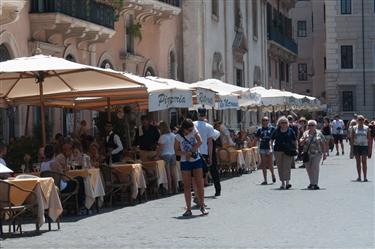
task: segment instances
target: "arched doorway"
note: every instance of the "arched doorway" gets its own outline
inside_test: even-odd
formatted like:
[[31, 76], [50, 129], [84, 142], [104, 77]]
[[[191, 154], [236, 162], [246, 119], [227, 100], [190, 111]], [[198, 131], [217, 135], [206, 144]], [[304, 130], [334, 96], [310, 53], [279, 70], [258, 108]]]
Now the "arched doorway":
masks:
[[113, 67], [112, 63], [108, 60], [107, 59], [105, 60], [101, 63], [100, 67], [106, 69], [113, 69]]
[[148, 76], [155, 76], [155, 72], [153, 68], [152, 67], [148, 67], [145, 72], [145, 76], [147, 77]]
[[169, 73], [168, 77], [171, 79], [176, 79], [176, 62], [175, 53], [172, 51], [170, 51], [169, 56], [169, 70], [168, 75]]
[[67, 60], [71, 61], [72, 62], [76, 62], [76, 61], [75, 57], [71, 54], [69, 54], [64, 58]]

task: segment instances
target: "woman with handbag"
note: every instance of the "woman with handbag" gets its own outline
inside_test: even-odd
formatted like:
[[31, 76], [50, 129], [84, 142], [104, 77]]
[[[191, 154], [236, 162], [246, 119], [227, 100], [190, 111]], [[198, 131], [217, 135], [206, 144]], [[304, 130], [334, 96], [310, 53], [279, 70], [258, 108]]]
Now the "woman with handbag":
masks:
[[325, 137], [322, 132], [316, 129], [317, 123], [315, 120], [308, 120], [307, 130], [303, 134], [300, 140], [300, 143], [303, 147], [303, 151], [302, 158], [305, 165], [306, 169], [310, 182], [309, 186], [307, 188], [311, 190], [318, 190], [319, 188], [318, 184], [319, 176], [319, 168], [321, 159], [325, 160], [327, 156], [327, 146]]
[[277, 124], [277, 129], [273, 132], [271, 136], [270, 147], [272, 148], [274, 142], [274, 147], [273, 147], [277, 168], [278, 168], [279, 178], [282, 184], [281, 183], [280, 189], [289, 189], [293, 186], [289, 183], [291, 175], [291, 167], [294, 157], [298, 154], [297, 149], [296, 135], [294, 131], [289, 127], [289, 123], [288, 119], [284, 116], [283, 116], [278, 119]]
[[186, 205], [186, 211], [183, 216], [192, 216], [191, 207], [191, 186], [193, 178], [196, 184], [196, 192], [198, 199], [198, 203], [200, 207], [200, 210], [203, 215], [207, 215], [209, 213], [205, 208], [204, 199], [204, 195], [203, 166], [203, 162], [199, 153], [198, 154], [198, 150], [202, 143], [202, 140], [192, 120], [190, 119], [185, 119], [182, 123], [179, 131], [176, 136], [175, 145], [175, 151], [176, 155], [181, 157], [180, 162], [184, 186], [184, 193]]

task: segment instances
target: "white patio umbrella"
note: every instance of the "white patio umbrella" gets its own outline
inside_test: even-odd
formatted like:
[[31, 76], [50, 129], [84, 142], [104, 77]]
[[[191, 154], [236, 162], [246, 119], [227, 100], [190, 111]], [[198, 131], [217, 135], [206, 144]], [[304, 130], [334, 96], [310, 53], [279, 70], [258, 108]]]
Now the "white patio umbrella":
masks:
[[[124, 75], [118, 72], [76, 63], [60, 58], [42, 55], [35, 55], [37, 56], [18, 58], [0, 63], [0, 98], [8, 102], [29, 98], [31, 100], [39, 99], [41, 111], [42, 142], [44, 146], [46, 142], [45, 131], [44, 108], [44, 99], [45, 95], [50, 97], [59, 98], [74, 96], [91, 96], [92, 92], [98, 89], [113, 90], [126, 89], [122, 94], [131, 94], [137, 92], [145, 92], [144, 86], [128, 78]], [[95, 96], [101, 95], [98, 91]]]
[[4, 164], [0, 163], [0, 174], [9, 174], [14, 172], [6, 166]]

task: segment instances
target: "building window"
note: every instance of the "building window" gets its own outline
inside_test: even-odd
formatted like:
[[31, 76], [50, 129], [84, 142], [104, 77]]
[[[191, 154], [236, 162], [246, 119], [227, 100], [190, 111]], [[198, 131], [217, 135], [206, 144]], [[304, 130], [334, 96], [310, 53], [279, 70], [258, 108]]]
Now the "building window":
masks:
[[324, 56], [324, 70], [328, 69], [327, 68], [326, 56], [325, 58]]
[[290, 64], [286, 63], [286, 68], [285, 72], [286, 78], [286, 82], [289, 83], [289, 65]]
[[275, 79], [278, 79], [278, 63], [279, 62], [275, 61]]
[[213, 19], [214, 17], [217, 21], [219, 17], [219, 0], [212, 0], [212, 13]]
[[268, 58], [268, 76], [271, 77], [272, 77], [272, 62], [270, 58]]
[[297, 24], [297, 36], [300, 37], [306, 37], [307, 34], [306, 29], [306, 21], [298, 21]]
[[176, 79], [176, 60], [175, 55], [173, 51], [170, 51], [169, 56], [169, 70], [168, 75], [169, 73], [168, 77], [171, 79]]
[[133, 16], [131, 15], [129, 15], [127, 19], [126, 26], [126, 46], [127, 52], [133, 54], [134, 52], [134, 40], [135, 40], [133, 32], [130, 31], [131, 26], [132, 27], [134, 23]]
[[341, 46], [341, 68], [344, 69], [352, 69], [353, 67], [353, 46], [351, 45], [344, 45], [346, 46]]
[[298, 65], [298, 80], [301, 81], [307, 81], [307, 64], [305, 63], [301, 63], [299, 64]]
[[285, 73], [284, 62], [280, 62], [279, 64], [280, 68], [279, 73], [280, 71], [280, 79], [281, 81], [285, 81]]
[[252, 9], [253, 19], [252, 17], [253, 25], [253, 35], [254, 37], [258, 37], [258, 14], [257, 16], [258, 8], [258, 0], [253, 0], [252, 3]]
[[342, 94], [342, 110], [345, 112], [350, 112], [354, 111], [354, 105], [353, 92], [351, 91], [343, 91]]
[[323, 8], [323, 21], [325, 24], [326, 20], [326, 7], [324, 3]]
[[351, 6], [351, 0], [341, 0], [341, 14], [350, 14], [352, 13]]

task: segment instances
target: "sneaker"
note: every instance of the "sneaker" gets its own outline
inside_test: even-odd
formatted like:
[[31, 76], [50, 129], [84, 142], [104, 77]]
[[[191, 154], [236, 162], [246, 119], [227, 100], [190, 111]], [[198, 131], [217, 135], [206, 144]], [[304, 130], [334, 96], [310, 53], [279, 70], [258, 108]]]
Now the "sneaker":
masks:
[[281, 185], [279, 189], [281, 190], [285, 190], [285, 186], [283, 185]]
[[267, 181], [265, 181], [260, 184], [262, 185], [267, 185], [268, 184]]
[[361, 178], [359, 176], [356, 180], [357, 182], [361, 182]]
[[307, 189], [312, 190], [313, 189], [313, 185], [311, 184], [309, 185], [308, 185]]
[[200, 210], [203, 216], [204, 215], [208, 215], [209, 213], [206, 209], [205, 207], [201, 207]]
[[274, 175], [272, 178], [273, 183], [277, 182], [276, 181], [276, 177]]
[[219, 191], [217, 192], [215, 192], [215, 197], [221, 196], [221, 192]]
[[339, 152], [338, 153], [337, 151], [336, 156], [339, 156]]
[[315, 190], [319, 190], [321, 188], [317, 185], [314, 185], [313, 188]]
[[366, 178], [365, 177], [363, 181], [365, 182], [368, 182], [368, 179]]
[[286, 189], [289, 189], [293, 186], [291, 184], [287, 184], [286, 187]]
[[186, 217], [192, 216], [192, 214], [191, 210], [186, 210], [184, 214], [181, 216]]
[[344, 151], [342, 151], [342, 155], [344, 155]]

